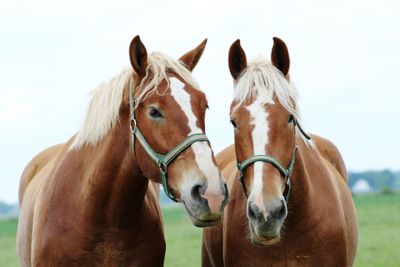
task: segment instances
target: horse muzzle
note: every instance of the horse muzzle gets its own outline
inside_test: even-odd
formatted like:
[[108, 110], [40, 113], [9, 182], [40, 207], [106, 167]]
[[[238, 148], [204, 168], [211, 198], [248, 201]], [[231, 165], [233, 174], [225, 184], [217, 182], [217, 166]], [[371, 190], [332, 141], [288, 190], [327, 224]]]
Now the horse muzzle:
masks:
[[222, 216], [223, 211], [228, 201], [228, 193], [225, 182], [220, 192], [214, 194], [206, 191], [206, 185], [197, 185], [193, 186], [188, 197], [181, 199], [184, 205], [188, 215], [193, 224], [198, 227], [206, 227], [215, 225], [219, 223]]
[[268, 212], [266, 217], [265, 215], [258, 206], [251, 202], [249, 202], [247, 211], [247, 215], [249, 219], [249, 226], [251, 235], [251, 239], [254, 244], [263, 246], [270, 245], [277, 243], [280, 239], [280, 231], [282, 227], [283, 223], [286, 218], [287, 214], [287, 207], [285, 202], [281, 200], [281, 205], [277, 207], [272, 211]]

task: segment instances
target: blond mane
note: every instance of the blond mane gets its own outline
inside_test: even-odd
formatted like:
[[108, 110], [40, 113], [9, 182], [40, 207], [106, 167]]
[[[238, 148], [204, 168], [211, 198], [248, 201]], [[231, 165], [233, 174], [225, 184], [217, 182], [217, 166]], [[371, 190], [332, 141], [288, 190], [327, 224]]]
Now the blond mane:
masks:
[[[110, 129], [114, 127], [119, 117], [119, 111], [122, 101], [123, 93], [133, 75], [133, 69], [129, 68], [122, 71], [109, 81], [104, 82], [91, 92], [91, 98], [84, 121], [81, 127], [78, 131], [72, 144], [71, 149], [78, 149], [87, 144], [94, 145], [98, 143], [107, 133]], [[190, 71], [185, 67], [183, 63], [170, 57], [158, 52], [153, 52], [148, 57], [148, 65], [146, 69], [146, 73], [138, 89], [135, 93], [135, 108], [148, 96], [155, 93], [161, 96], [166, 92], [160, 92], [158, 85], [164, 80], [168, 81], [168, 73], [175, 73], [178, 75], [194, 88], [200, 88], [192, 76]]]

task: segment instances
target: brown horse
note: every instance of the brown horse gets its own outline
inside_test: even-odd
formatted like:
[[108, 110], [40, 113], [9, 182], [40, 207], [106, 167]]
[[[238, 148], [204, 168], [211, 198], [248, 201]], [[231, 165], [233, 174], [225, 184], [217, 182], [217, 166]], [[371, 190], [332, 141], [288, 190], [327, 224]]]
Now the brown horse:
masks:
[[223, 174], [228, 180], [228, 188], [230, 192], [230, 201], [225, 211], [220, 225], [203, 230], [203, 266], [352, 266], [355, 257], [358, 237], [355, 210], [350, 191], [346, 183], [346, 169], [340, 154], [335, 146], [327, 140], [314, 135], [310, 136], [301, 128], [297, 102], [297, 93], [289, 79], [289, 55], [285, 42], [275, 37], [271, 55], [271, 64], [261, 57], [248, 64], [245, 53], [238, 40], [232, 44], [229, 53], [229, 67], [235, 83], [235, 96], [231, 106], [231, 121], [234, 127], [235, 145], [225, 149], [216, 157]]
[[148, 182], [164, 183], [165, 190], [172, 199], [183, 203], [189, 217], [196, 226], [209, 226], [218, 223], [227, 200], [226, 186], [216, 165], [212, 150], [204, 133], [204, 121], [208, 101], [192, 77], [191, 72], [199, 60], [206, 45], [206, 41], [184, 55], [178, 61], [160, 53], [147, 54], [145, 47], [138, 36], [132, 40], [129, 51], [132, 68], [125, 70], [108, 82], [102, 84], [94, 91], [84, 123], [78, 133], [65, 144], [55, 146], [42, 152], [29, 163], [22, 176], [20, 186], [20, 202], [21, 208], [17, 240], [17, 252], [21, 266], [163, 266], [165, 250], [162, 221], [157, 192], [159, 188]]

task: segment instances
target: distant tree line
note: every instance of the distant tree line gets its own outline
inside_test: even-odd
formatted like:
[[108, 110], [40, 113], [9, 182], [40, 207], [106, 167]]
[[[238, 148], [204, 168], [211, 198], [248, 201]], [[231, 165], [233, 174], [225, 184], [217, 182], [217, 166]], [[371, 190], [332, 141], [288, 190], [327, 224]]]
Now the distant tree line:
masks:
[[6, 203], [2, 201], [0, 201], [0, 219], [5, 218], [18, 216], [19, 210], [19, 206], [17, 203], [11, 204]]
[[349, 172], [349, 181], [348, 183], [351, 189], [357, 181], [361, 179], [367, 181], [371, 187], [375, 192], [381, 192], [387, 190], [396, 191], [400, 191], [400, 172], [395, 172], [388, 170], [383, 170], [381, 171], [375, 171], [353, 172]]

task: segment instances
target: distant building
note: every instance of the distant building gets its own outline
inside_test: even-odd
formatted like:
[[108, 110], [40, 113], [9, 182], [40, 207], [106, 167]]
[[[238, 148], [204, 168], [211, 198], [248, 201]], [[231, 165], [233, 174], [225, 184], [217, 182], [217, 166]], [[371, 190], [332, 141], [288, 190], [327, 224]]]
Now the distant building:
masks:
[[368, 193], [373, 192], [373, 188], [370, 185], [367, 180], [362, 179], [358, 179], [354, 184], [351, 189], [352, 192], [357, 194], [358, 193]]

